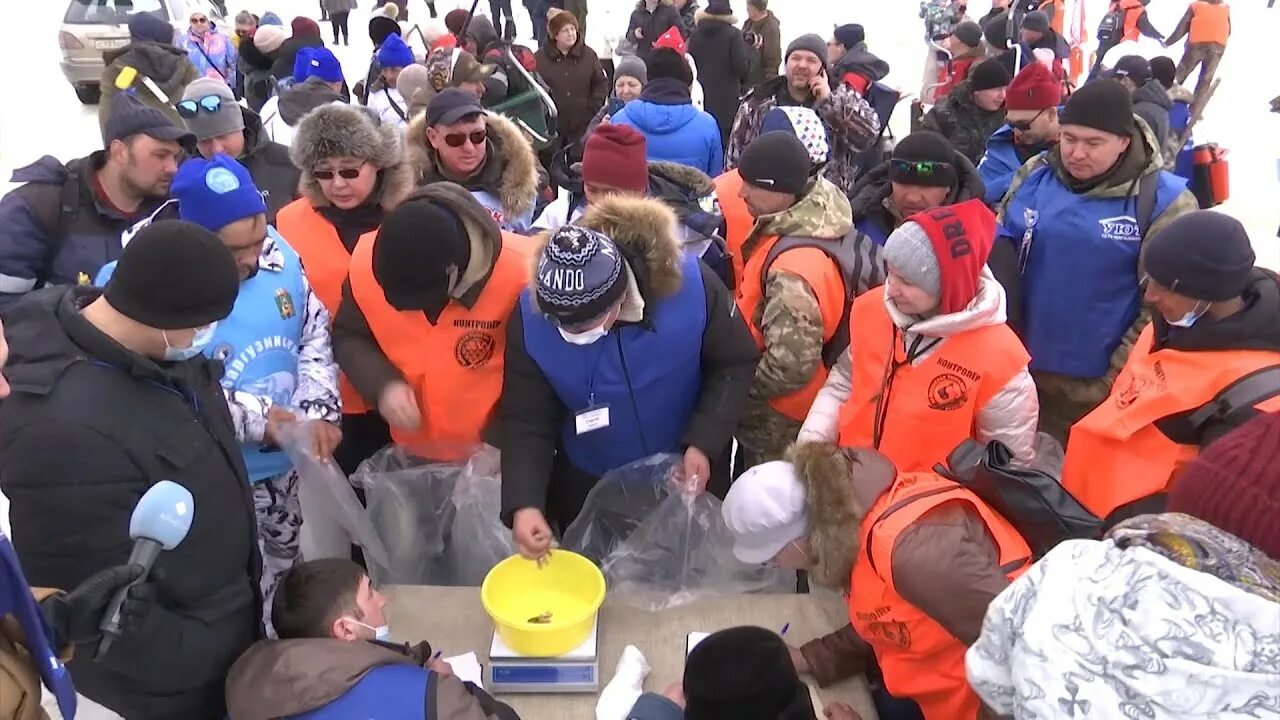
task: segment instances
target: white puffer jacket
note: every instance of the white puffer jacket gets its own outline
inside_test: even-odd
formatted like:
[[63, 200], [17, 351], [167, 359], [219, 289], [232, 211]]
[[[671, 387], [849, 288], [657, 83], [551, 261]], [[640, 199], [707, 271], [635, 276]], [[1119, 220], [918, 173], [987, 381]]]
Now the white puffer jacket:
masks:
[[[977, 440], [984, 444], [996, 439], [1009, 447], [1020, 462], [1030, 462], [1036, 457], [1039, 404], [1035, 385], [1028, 370], [1024, 368], [984, 406], [977, 411]], [[919, 321], [902, 313], [886, 297], [885, 304], [891, 319], [902, 330], [904, 348], [909, 347], [918, 336], [947, 338], [970, 330], [1006, 323], [1006, 292], [988, 269], [984, 267], [974, 299], [964, 310]], [[851, 352], [858, 339], [855, 335], [851, 340], [851, 348], [832, 369], [809, 412], [798, 437], [798, 442], [834, 442], [838, 439], [840, 410], [851, 394]], [[946, 343], [945, 339], [914, 361], [913, 366], [921, 363]]]

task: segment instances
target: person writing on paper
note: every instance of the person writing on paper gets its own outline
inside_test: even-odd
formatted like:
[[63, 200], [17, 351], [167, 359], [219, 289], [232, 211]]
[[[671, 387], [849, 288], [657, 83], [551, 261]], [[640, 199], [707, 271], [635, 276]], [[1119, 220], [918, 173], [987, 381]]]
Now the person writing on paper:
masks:
[[[234, 310], [218, 325], [203, 353], [223, 363], [225, 370], [221, 382], [253, 490], [264, 568], [260, 585], [267, 610], [280, 574], [299, 561], [299, 537], [302, 520], [298, 497], [299, 477], [281, 446], [301, 416], [309, 450], [321, 458], [330, 458], [341, 437], [337, 367], [332, 357], [329, 314], [311, 288], [296, 251], [266, 221], [267, 206], [244, 165], [225, 155], [216, 155], [208, 161], [197, 157], [182, 164], [171, 188], [182, 218], [217, 234], [236, 260], [241, 284]], [[116, 268], [112, 262], [99, 273], [98, 285], [106, 285]]]
[[1011, 525], [967, 489], [934, 473], [899, 473], [889, 458], [871, 449], [846, 449], [819, 442], [794, 445], [787, 459], [752, 467], [733, 484], [721, 512], [734, 541], [734, 554], [740, 561], [808, 571], [815, 583], [844, 592], [848, 598], [850, 625], [791, 652], [798, 671], [812, 674], [822, 687], [864, 671], [873, 674], [872, 697], [881, 718], [913, 717], [928, 720], [970, 720], [989, 717], [964, 679], [964, 650], [978, 638], [989, 603], [1032, 562], [1027, 544]]
[[674, 214], [658, 200], [610, 196], [592, 204], [577, 225], [565, 225], [546, 239], [531, 282], [508, 323], [505, 380], [500, 408], [502, 447], [502, 518], [513, 530], [518, 551], [529, 557], [539, 557], [550, 548], [550, 527], [565, 528], [576, 518], [591, 488], [603, 473], [656, 453], [684, 453], [683, 479], [698, 492], [707, 487], [722, 496], [728, 486], [729, 445], [744, 408], [759, 353], [723, 282], [698, 259], [681, 251]]
[[273, 604], [272, 617], [281, 639], [260, 641], [247, 650], [232, 666], [227, 678], [226, 703], [231, 720], [304, 717], [310, 720], [346, 720], [357, 717], [386, 717], [401, 720], [520, 720], [513, 709], [495, 700], [476, 685], [459, 680], [425, 641], [414, 645], [392, 643], [385, 609], [387, 600], [358, 565], [344, 558], [306, 561], [285, 572]]
[[6, 332], [12, 351], [6, 374], [12, 392], [0, 405], [0, 488], [12, 503], [13, 543], [30, 582], [35, 586], [73, 588], [103, 569], [125, 563], [130, 555], [129, 518], [138, 499], [159, 480], [171, 480], [192, 492], [195, 519], [182, 543], [159, 556], [135, 624], [97, 660], [92, 647], [81, 647], [68, 665], [78, 691], [126, 718], [222, 719], [224, 677], [234, 660], [261, 635], [260, 572], [253, 499], [230, 414], [217, 382], [223, 368], [200, 352], [236, 302], [239, 284], [235, 260], [215, 234], [193, 223], [167, 219], [141, 229], [123, 250], [115, 273], [106, 287], [68, 286], [37, 290], [5, 313]]

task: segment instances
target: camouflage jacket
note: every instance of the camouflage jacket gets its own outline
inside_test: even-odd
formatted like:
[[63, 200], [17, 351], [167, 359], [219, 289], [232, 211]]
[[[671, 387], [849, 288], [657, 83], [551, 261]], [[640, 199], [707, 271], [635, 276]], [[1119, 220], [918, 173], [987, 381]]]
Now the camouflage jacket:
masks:
[[[843, 85], [832, 92], [829, 99], [810, 105], [826, 126], [831, 142], [831, 157], [823, 175], [848, 196], [858, 179], [857, 156], [872, 144], [879, 130], [879, 119], [871, 105], [852, 88]], [[736, 168], [743, 150], [759, 135], [766, 114], [778, 105], [778, 93], [786, 93], [786, 76], [779, 76], [760, 85], [749, 93], [738, 110], [730, 136], [725, 161], [725, 171]]]
[[971, 83], [967, 80], [958, 83], [942, 101], [931, 109], [922, 119], [921, 128], [939, 133], [948, 139], [952, 146], [976, 165], [985, 153], [987, 140], [1005, 121], [1005, 111], [1001, 109], [990, 112], [983, 110], [973, 103]]
[[[763, 297], [749, 321], [760, 330], [764, 341], [764, 349], [753, 380], [746, 413], [740, 425], [739, 440], [747, 450], [749, 462], [754, 464], [780, 458], [800, 430], [800, 423], [775, 411], [768, 403], [768, 399], [800, 390], [807, 385], [822, 366], [823, 318], [817, 295], [806, 278], [785, 270], [771, 269], [764, 280]], [[829, 180], [818, 179], [809, 192], [795, 205], [781, 213], [761, 217], [743, 247], [744, 260], [749, 260], [760, 247], [762, 238], [773, 236], [842, 238], [852, 229], [851, 210], [845, 194]]]

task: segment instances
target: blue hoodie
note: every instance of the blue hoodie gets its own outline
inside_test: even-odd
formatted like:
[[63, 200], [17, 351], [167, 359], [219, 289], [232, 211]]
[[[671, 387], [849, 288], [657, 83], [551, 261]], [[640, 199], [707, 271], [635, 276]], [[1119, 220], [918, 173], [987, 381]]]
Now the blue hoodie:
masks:
[[724, 153], [719, 127], [713, 116], [692, 106], [689, 88], [680, 81], [670, 78], [660, 78], [650, 81], [639, 98], [627, 104], [611, 121], [615, 124], [633, 127], [647, 138], [647, 160], [673, 162], [694, 168], [714, 178], [723, 172]]

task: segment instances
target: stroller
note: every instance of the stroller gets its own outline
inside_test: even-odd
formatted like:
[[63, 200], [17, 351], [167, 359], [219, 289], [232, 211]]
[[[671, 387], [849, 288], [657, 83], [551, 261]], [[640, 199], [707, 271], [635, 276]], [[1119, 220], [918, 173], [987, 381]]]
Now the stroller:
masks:
[[887, 160], [891, 154], [896, 139], [889, 124], [898, 105], [904, 98], [902, 92], [878, 81], [869, 85], [864, 97], [876, 113], [879, 120], [878, 133], [870, 146], [859, 154], [854, 161], [860, 175], [869, 172]]

